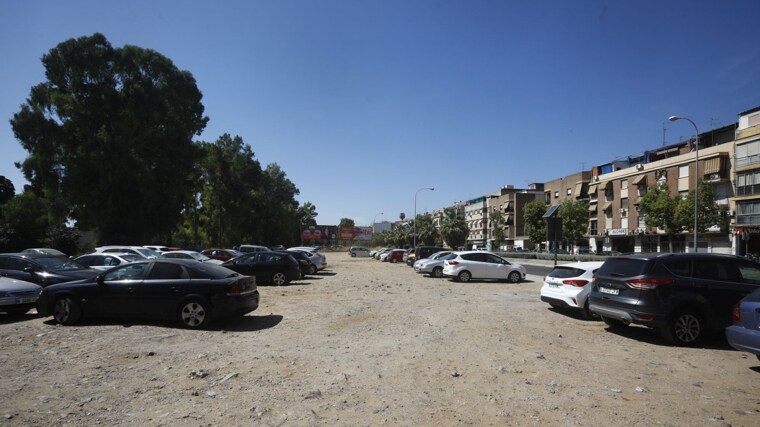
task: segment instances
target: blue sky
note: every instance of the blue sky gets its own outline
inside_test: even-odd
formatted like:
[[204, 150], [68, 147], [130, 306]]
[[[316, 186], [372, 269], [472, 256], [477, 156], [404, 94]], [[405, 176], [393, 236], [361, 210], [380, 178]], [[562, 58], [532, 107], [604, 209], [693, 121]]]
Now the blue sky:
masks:
[[418, 214], [498, 190], [503, 184], [523, 188], [530, 183], [548, 181], [625, 156], [691, 137], [694, 128], [687, 122], [666, 123], [669, 115], [689, 116], [702, 131], [736, 122], [738, 113], [760, 106], [760, 45], [757, 33], [760, 2], [749, 0], [701, 1], [416, 1], [303, 0], [293, 1], [83, 1], [0, 1], [0, 174], [10, 178], [19, 193], [26, 182], [13, 163], [27, 157], [8, 124], [35, 84], [45, 81], [40, 57], [65, 39], [102, 32], [115, 48], [130, 44], [158, 51], [195, 76], [210, 122], [199, 139], [212, 142], [225, 133], [242, 136], [263, 166], [277, 162], [300, 190], [299, 201], [316, 205], [319, 224], [337, 224], [341, 217], [353, 218], [357, 225], [412, 216], [418, 188], [436, 187], [417, 195]]

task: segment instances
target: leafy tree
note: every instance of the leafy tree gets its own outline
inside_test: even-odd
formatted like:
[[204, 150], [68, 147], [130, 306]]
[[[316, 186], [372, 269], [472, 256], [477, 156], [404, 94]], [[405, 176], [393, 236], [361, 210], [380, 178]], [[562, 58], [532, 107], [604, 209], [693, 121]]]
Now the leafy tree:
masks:
[[540, 200], [535, 200], [528, 203], [524, 207], [524, 217], [526, 234], [531, 242], [535, 245], [537, 245], [546, 240], [547, 227], [546, 220], [542, 217], [548, 211], [548, 205]]
[[562, 221], [562, 235], [565, 241], [574, 245], [586, 235], [588, 227], [588, 202], [584, 201], [565, 200], [560, 205], [558, 214]]
[[15, 196], [15, 188], [12, 182], [4, 176], [0, 176], [0, 206], [6, 203]]
[[681, 219], [676, 217], [676, 208], [682, 201], [678, 195], [671, 195], [669, 188], [665, 182], [662, 182], [650, 187], [647, 192], [639, 201], [639, 215], [644, 215], [646, 227], [654, 227], [664, 231], [668, 238], [669, 244], [669, 251], [673, 252], [672, 239], [673, 235], [680, 232], [684, 229], [684, 224]]
[[443, 242], [449, 246], [456, 249], [465, 245], [469, 232], [469, 228], [463, 216], [455, 209], [447, 208], [444, 212], [440, 229], [440, 232]]
[[267, 166], [264, 172], [264, 202], [262, 212], [262, 216], [267, 219], [258, 223], [258, 241], [266, 245], [281, 244], [290, 245], [299, 239], [300, 227], [297, 210], [299, 205], [295, 198], [300, 192], [296, 186], [287, 178], [285, 172], [274, 162]]
[[405, 221], [404, 220], [406, 217], [404, 213], [402, 211], [399, 216], [399, 218], [401, 221]]
[[[715, 198], [713, 185], [700, 179], [699, 184], [699, 191], [698, 195], [699, 199], [697, 214], [697, 233], [703, 233], [709, 228], [720, 224], [722, 228], [726, 220], [721, 216], [719, 207], [715, 202]], [[676, 221], [683, 226], [686, 231], [694, 232], [694, 201], [695, 197], [694, 190], [690, 190], [686, 198], [680, 199], [675, 211]]]
[[339, 227], [355, 227], [355, 223], [353, 219], [345, 218], [341, 218], [339, 223]]
[[435, 245], [438, 238], [439, 234], [433, 222], [431, 214], [418, 214], [415, 221], [416, 227], [416, 231], [417, 243], [430, 246]]
[[19, 251], [28, 247], [42, 246], [45, 239], [45, 234], [49, 224], [44, 200], [32, 192], [27, 191], [16, 196], [2, 206], [2, 216], [4, 220], [3, 243], [6, 251]]
[[97, 33], [91, 36], [64, 41], [42, 57], [47, 81], [32, 87], [30, 96], [11, 120], [14, 134], [29, 155], [19, 166], [36, 194], [49, 201], [45, 204], [56, 225], [69, 218], [74, 219], [81, 228], [95, 231], [101, 243], [142, 243], [154, 238], [167, 238], [180, 220], [183, 208], [192, 201], [192, 184], [198, 177], [196, 165], [201, 155], [191, 138], [204, 130], [208, 119], [203, 116], [202, 96], [190, 72], [178, 70], [171, 60], [152, 50], [133, 46], [113, 48], [102, 34]]
[[315, 205], [314, 206], [311, 202], [307, 202], [303, 205], [299, 206], [297, 211], [300, 225], [305, 226], [313, 226], [317, 225], [316, 217], [318, 216]]
[[490, 222], [493, 229], [492, 237], [493, 239], [493, 244], [496, 249], [500, 248], [503, 241], [504, 241], [505, 235], [503, 226], [505, 221], [502, 212], [498, 210], [495, 210], [490, 213]]

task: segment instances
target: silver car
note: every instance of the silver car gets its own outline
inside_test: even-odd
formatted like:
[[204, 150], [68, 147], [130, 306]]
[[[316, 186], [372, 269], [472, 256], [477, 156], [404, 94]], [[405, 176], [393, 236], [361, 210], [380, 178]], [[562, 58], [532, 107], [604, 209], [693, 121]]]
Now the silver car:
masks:
[[10, 315], [21, 315], [26, 313], [34, 307], [38, 298], [42, 290], [42, 287], [33, 283], [14, 279], [7, 277], [0, 277], [0, 312], [4, 312]]
[[433, 254], [429, 257], [415, 261], [413, 267], [416, 273], [429, 275], [433, 277], [439, 278], [443, 277], [443, 269], [445, 260], [448, 259], [453, 258], [452, 251], [441, 251]]

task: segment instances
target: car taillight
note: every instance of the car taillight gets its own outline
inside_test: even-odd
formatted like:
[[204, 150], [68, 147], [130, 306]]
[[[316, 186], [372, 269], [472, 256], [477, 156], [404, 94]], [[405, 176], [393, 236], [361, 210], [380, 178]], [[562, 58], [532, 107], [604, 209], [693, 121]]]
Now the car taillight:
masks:
[[647, 278], [642, 279], [633, 279], [626, 282], [625, 284], [634, 289], [645, 290], [651, 290], [655, 289], [660, 286], [671, 285], [674, 281], [671, 279], [665, 279]]
[[588, 282], [587, 280], [579, 279], [566, 279], [568, 280], [563, 280], [563, 284], [572, 286], [581, 287], [585, 286]]
[[449, 264], [447, 265], [458, 265], [459, 263], [458, 261], [454, 260], [445, 261]]
[[741, 322], [740, 305], [740, 303], [737, 303], [733, 306], [732, 311], [732, 317], [734, 321], [738, 323]]
[[241, 286], [239, 282], [235, 282], [229, 286], [227, 291], [227, 295], [239, 295], [241, 292]]

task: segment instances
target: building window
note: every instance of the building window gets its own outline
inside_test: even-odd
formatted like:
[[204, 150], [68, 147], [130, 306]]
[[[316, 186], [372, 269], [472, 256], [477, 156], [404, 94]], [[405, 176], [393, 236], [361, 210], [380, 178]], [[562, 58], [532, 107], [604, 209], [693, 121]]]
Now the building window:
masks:
[[737, 207], [736, 225], [760, 225], [760, 201], [749, 201], [747, 202], [737, 202], [736, 209]]
[[567, 188], [566, 192], [567, 196], [572, 196], [572, 190], [571, 188]]
[[627, 190], [628, 188], [628, 180], [626, 179], [621, 181], [621, 190]]
[[753, 170], [755, 171], [742, 172], [736, 174], [736, 193], [738, 196], [760, 194], [760, 170]]
[[735, 154], [736, 158], [736, 166], [739, 167], [745, 166], [753, 164], [760, 163], [760, 141], [755, 141], [745, 144], [737, 145]]
[[559, 198], [559, 192], [557, 191], [554, 192], [554, 198], [556, 198], [554, 199]]

